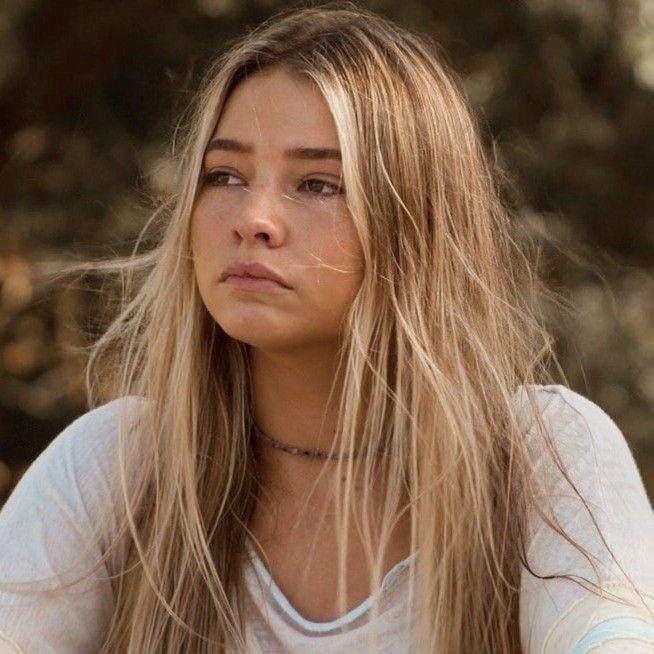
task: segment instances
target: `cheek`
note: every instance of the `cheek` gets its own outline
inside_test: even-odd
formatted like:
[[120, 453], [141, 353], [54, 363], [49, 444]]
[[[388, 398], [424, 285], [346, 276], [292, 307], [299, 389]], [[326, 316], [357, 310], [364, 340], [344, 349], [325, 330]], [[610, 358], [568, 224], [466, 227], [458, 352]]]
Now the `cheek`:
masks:
[[363, 276], [363, 253], [355, 228], [348, 216], [332, 219], [325, 228], [312, 231], [309, 245], [307, 249], [311, 252], [311, 256], [317, 290], [321, 291], [326, 301], [339, 304], [350, 302], [361, 284]]
[[362, 266], [362, 249], [355, 229], [351, 220], [348, 216], [334, 219], [325, 233], [321, 235], [319, 246], [322, 251], [323, 259], [328, 263], [338, 266], [352, 274]]
[[217, 273], [215, 269], [219, 262], [219, 254], [221, 250], [221, 242], [222, 236], [219, 229], [219, 222], [215, 216], [199, 210], [193, 213], [191, 221], [191, 241], [194, 264], [199, 281], [211, 273]]
[[199, 248], [205, 247], [208, 241], [213, 243], [219, 239], [219, 228], [220, 221], [214, 212], [204, 211], [201, 204], [192, 214], [191, 223], [191, 231], [193, 244]]

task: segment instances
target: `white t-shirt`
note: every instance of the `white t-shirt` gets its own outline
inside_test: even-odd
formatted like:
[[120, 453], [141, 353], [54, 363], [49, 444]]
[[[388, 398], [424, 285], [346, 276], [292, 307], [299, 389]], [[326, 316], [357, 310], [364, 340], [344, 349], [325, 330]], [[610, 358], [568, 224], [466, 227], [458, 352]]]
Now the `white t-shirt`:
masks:
[[[625, 572], [638, 587], [649, 609], [626, 607], [606, 597], [601, 598], [566, 579], [537, 579], [523, 569], [520, 592], [520, 632], [524, 654], [583, 654], [590, 651], [606, 654], [641, 654], [654, 652], [654, 513], [629, 446], [619, 428], [601, 408], [583, 396], [561, 385], [536, 385], [538, 406], [555, 439], [561, 456], [582, 496], [587, 500], [608, 543]], [[60, 433], [28, 468], [0, 512], [0, 582], [43, 578], [70, 568], [81, 552], [87, 552], [89, 566], [102, 554], [123, 518], [117, 456], [117, 410], [142, 401], [139, 397], [118, 399], [85, 413]], [[299, 614], [285, 597], [251, 546], [246, 570], [247, 604], [247, 638], [252, 653], [297, 652], [363, 652], [371, 629], [380, 636], [378, 652], [393, 653], [414, 652], [405, 610], [409, 568], [415, 560], [415, 553], [397, 564], [387, 574], [382, 585], [381, 610], [374, 622], [366, 618], [372, 597], [333, 622], [313, 623]], [[122, 554], [120, 550], [89, 579], [67, 590], [28, 596], [0, 591], [0, 654], [88, 654], [98, 651], [113, 612], [114, 597], [109, 577], [119, 572]], [[596, 563], [609, 590], [632, 600], [624, 575], [603, 546], [581, 501], [564, 481], [550, 456], [535, 440], [528, 440], [543, 493], [556, 498], [555, 513], [565, 530], [599, 558]], [[539, 575], [566, 573], [596, 580], [592, 567], [569, 543], [539, 520], [533, 519], [527, 559]], [[534, 433], [523, 386], [516, 393], [527, 439]]]

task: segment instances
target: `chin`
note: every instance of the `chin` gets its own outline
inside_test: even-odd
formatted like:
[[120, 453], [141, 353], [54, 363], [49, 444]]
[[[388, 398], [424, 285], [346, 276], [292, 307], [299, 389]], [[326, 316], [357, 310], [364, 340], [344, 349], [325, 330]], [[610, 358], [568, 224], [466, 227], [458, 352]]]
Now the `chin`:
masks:
[[274, 319], [267, 319], [265, 311], [253, 312], [244, 312], [239, 316], [234, 315], [242, 312], [235, 311], [228, 317], [223, 316], [215, 321], [225, 333], [233, 339], [260, 349], [285, 349], [292, 346], [297, 339], [287, 332], [278, 329]]

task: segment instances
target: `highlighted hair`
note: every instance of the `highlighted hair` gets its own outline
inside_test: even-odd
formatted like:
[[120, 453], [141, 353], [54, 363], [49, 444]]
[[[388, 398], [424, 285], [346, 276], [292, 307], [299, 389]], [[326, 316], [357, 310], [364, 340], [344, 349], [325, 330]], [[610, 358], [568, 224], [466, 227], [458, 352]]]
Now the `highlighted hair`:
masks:
[[[522, 385], [551, 382], [547, 368], [555, 358], [551, 338], [539, 316], [540, 302], [557, 299], [540, 280], [517, 233], [520, 229], [501, 196], [502, 171], [485, 153], [474, 114], [443, 54], [431, 39], [405, 30], [378, 15], [346, 2], [280, 12], [235, 42], [211, 66], [172, 143], [177, 164], [175, 186], [152, 215], [141, 235], [154, 234], [156, 246], [141, 254], [87, 265], [89, 270], [120, 274], [123, 298], [118, 316], [94, 345], [86, 374], [90, 403], [127, 396], [147, 398], [136, 421], [121, 419], [120, 446], [125, 518], [114, 545], [128, 541], [128, 553], [115, 584], [116, 608], [102, 652], [247, 651], [242, 572], [249, 521], [259, 493], [249, 439], [251, 394], [247, 346], [228, 337], [205, 309], [195, 284], [190, 236], [192, 210], [197, 195], [203, 155], [229, 93], [247, 76], [279, 65], [317, 85], [329, 106], [338, 131], [348, 206], [363, 249], [365, 268], [363, 282], [344, 323], [339, 358], [339, 421], [333, 452], [343, 455], [363, 447], [363, 456], [324, 465], [323, 474], [334, 476], [339, 554], [339, 603], [345, 613], [347, 537], [353, 519], [366, 549], [373, 595], [382, 581], [384, 549], [397, 522], [405, 519], [418, 563], [409, 578], [410, 608], [414, 605], [416, 652], [520, 652], [518, 606], [521, 566], [526, 565], [526, 515], [535, 510], [554, 528], [558, 527], [536, 502], [523, 430], [515, 411], [515, 392]], [[367, 508], [378, 481], [383, 479], [381, 507]], [[553, 445], [536, 412], [544, 440]], [[386, 438], [386, 455], [374, 454]], [[354, 479], [364, 482], [354, 493]]]

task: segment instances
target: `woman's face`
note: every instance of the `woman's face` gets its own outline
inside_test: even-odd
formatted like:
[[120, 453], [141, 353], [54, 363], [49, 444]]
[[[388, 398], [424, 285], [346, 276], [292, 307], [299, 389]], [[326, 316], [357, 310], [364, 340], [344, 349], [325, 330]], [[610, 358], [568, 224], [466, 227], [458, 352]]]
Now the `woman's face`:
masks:
[[[310, 82], [279, 67], [249, 76], [235, 88], [228, 99], [205, 154], [203, 175], [192, 217], [192, 246], [196, 279], [201, 297], [212, 317], [229, 336], [257, 347], [291, 351], [301, 346], [334, 345], [342, 321], [362, 282], [363, 254], [345, 200], [337, 134], [332, 115], [319, 89]], [[234, 277], [220, 281], [226, 267], [234, 262], [260, 262], [280, 275], [287, 285], [245, 286], [248, 282]]]

